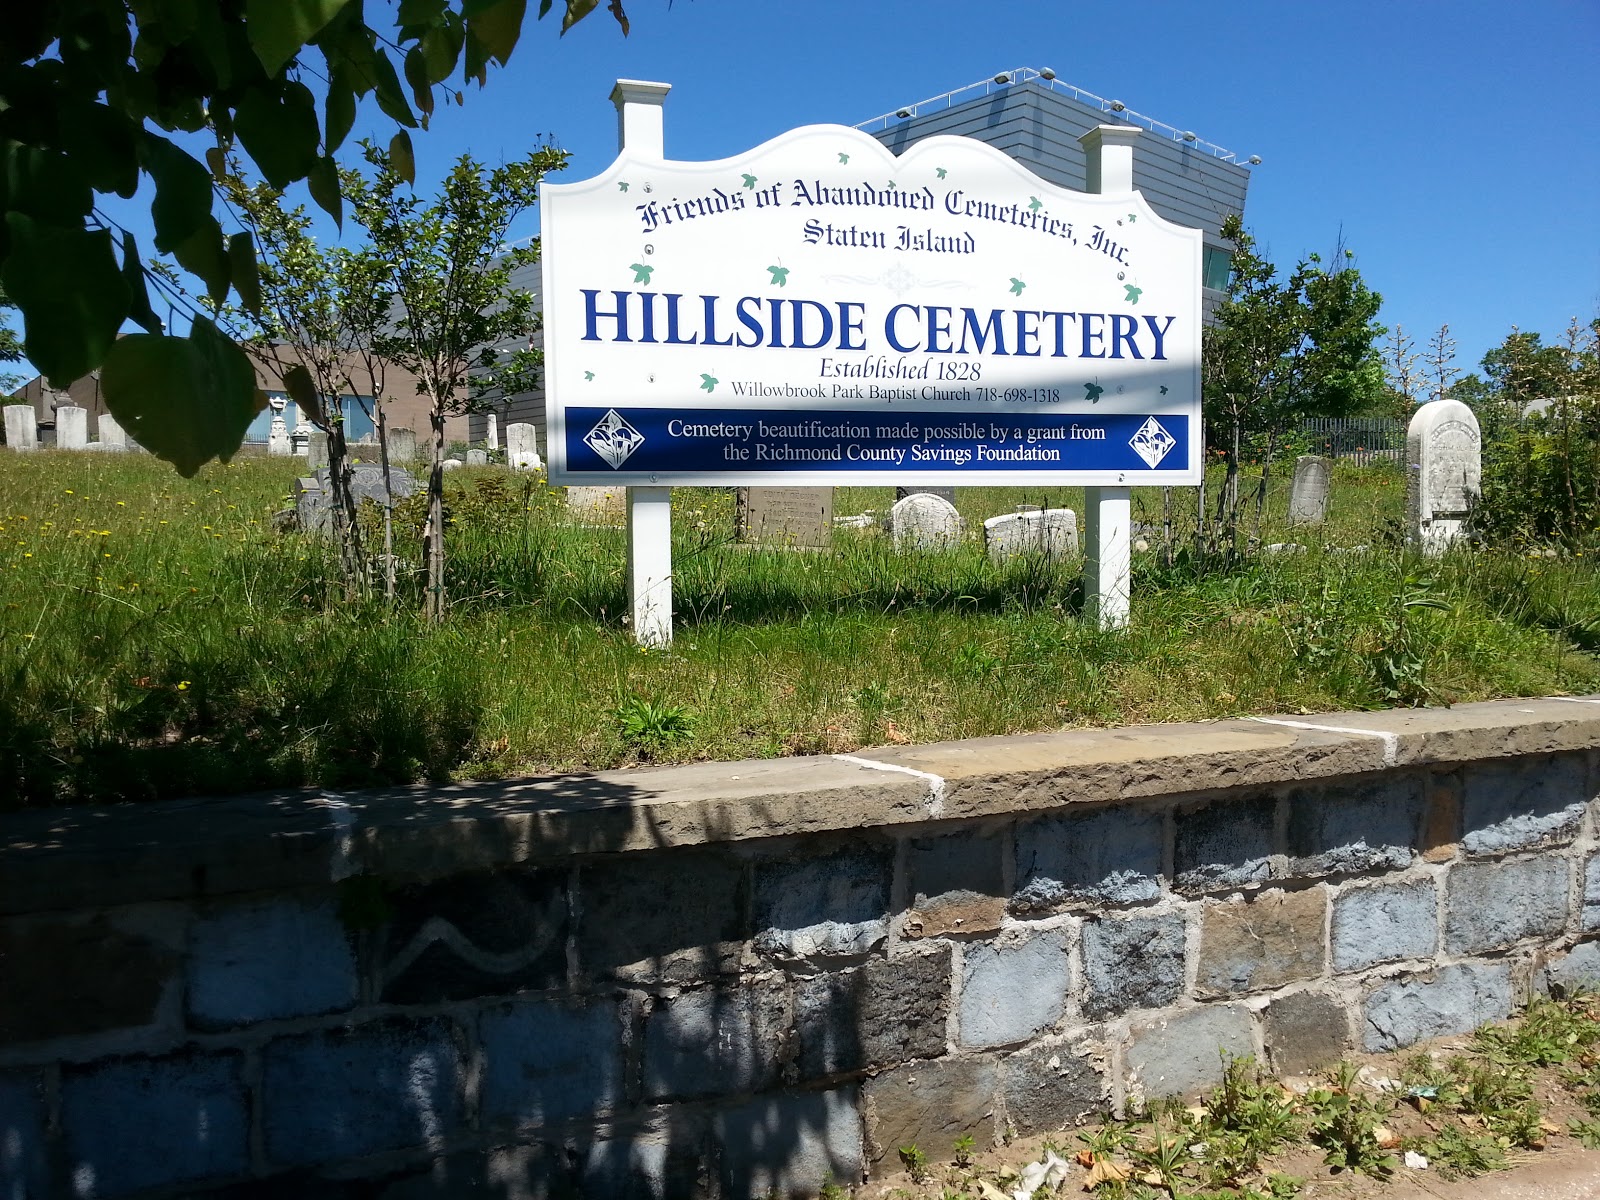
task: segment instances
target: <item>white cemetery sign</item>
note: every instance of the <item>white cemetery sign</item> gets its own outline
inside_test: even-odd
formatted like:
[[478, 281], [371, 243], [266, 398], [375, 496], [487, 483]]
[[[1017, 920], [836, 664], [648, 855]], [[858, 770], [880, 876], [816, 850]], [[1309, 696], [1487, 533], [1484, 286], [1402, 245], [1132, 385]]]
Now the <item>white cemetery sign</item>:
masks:
[[551, 480], [571, 484], [1032, 484], [1065, 485], [1194, 484], [1200, 477], [1199, 401], [1201, 231], [1166, 222], [1136, 193], [1106, 197], [1061, 189], [974, 138], [938, 137], [919, 142], [899, 158], [865, 133], [835, 125], [795, 129], [745, 154], [712, 163], [665, 162], [626, 150], [605, 173], [585, 183], [542, 185], [545, 336]]
[[[727, 160], [692, 164], [663, 158], [661, 107], [668, 85], [618, 81], [621, 154], [603, 174], [579, 183], [541, 185], [544, 320], [550, 480], [571, 485], [636, 485], [652, 492], [630, 507], [635, 543], [662, 540], [666, 488], [672, 485], [1074, 485], [1115, 489], [1089, 511], [1091, 596], [1110, 597], [1112, 624], [1126, 613], [1127, 486], [1194, 484], [1201, 479], [1200, 381], [1202, 232], [1163, 220], [1131, 186], [1132, 129], [1102, 127], [1085, 136], [1090, 192], [1068, 191], [1042, 179], [990, 145], [965, 137], [929, 137], [898, 157], [866, 133], [833, 125], [801, 127]], [[634, 614], [635, 634], [648, 643], [670, 639], [670, 591], [665, 602]], [[655, 564], [644, 579], [635, 562], [635, 602], [669, 587], [670, 565]]]

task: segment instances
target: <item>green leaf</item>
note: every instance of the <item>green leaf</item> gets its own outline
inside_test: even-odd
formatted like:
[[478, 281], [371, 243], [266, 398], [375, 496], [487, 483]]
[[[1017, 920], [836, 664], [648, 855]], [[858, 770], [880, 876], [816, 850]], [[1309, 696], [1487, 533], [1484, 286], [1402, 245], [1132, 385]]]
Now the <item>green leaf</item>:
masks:
[[237, 106], [234, 119], [235, 132], [269, 184], [279, 190], [306, 176], [315, 162], [320, 137], [312, 92], [301, 83], [287, 83], [276, 97], [265, 88], [252, 88], [243, 95]]
[[374, 55], [372, 60], [375, 76], [375, 92], [380, 109], [398, 123], [407, 127], [416, 127], [417, 122], [406, 100], [398, 77], [392, 64], [384, 52], [380, 51]]
[[122, 239], [122, 255], [121, 274], [130, 292], [129, 318], [151, 333], [161, 332], [162, 324], [150, 304], [143, 266], [134, 234], [124, 229]]
[[114, 255], [111, 231], [54, 226], [37, 222], [23, 213], [14, 211], [5, 214], [9, 248], [0, 277], [4, 290], [24, 315], [26, 356], [54, 386], [63, 388], [101, 364], [129, 310], [130, 295]]
[[221, 304], [228, 294], [232, 273], [220, 227], [214, 218], [208, 217], [206, 223], [173, 251], [174, 256], [183, 267], [198, 277], [206, 284], [209, 297], [215, 304]]
[[409, 184], [414, 184], [415, 170], [413, 150], [409, 134], [404, 130], [398, 130], [391, 140], [389, 148], [390, 164], [396, 175]]
[[322, 401], [311, 375], [305, 366], [295, 362], [283, 375], [286, 390], [302, 412], [306, 413], [313, 421], [322, 422], [324, 418]]
[[318, 159], [307, 176], [308, 187], [314, 201], [335, 220], [336, 225], [342, 230], [342, 206], [343, 200], [337, 166], [331, 156]]
[[398, 11], [397, 23], [402, 26], [421, 25], [435, 25], [443, 15], [447, 7], [446, 0], [401, 0]]
[[187, 338], [137, 333], [119, 339], [106, 357], [100, 378], [106, 402], [114, 417], [139, 444], [172, 464], [187, 478], [213, 457], [226, 461], [237, 451], [256, 411], [255, 373], [246, 354], [203, 317], [196, 317]]
[[170, 252], [193, 236], [210, 217], [212, 198], [210, 175], [204, 166], [171, 142], [154, 134], [145, 133], [141, 150], [141, 161], [156, 183], [156, 194], [150, 207], [155, 227], [155, 247], [158, 252]]
[[324, 153], [332, 155], [344, 141], [353, 125], [356, 114], [356, 95], [340, 74], [333, 77], [325, 102], [325, 112]]
[[404, 71], [407, 83], [411, 86], [413, 100], [418, 110], [426, 114], [432, 112], [434, 107], [431, 84], [426, 60], [420, 47], [414, 46], [407, 52], [404, 62]]
[[562, 29], [563, 34], [597, 7], [598, 0], [567, 0], [565, 14], [563, 18]]
[[78, 224], [92, 209], [94, 193], [76, 162], [67, 155], [7, 140], [0, 142], [0, 207], [25, 213], [36, 219], [61, 224]]
[[233, 235], [228, 239], [227, 250], [233, 286], [246, 310], [257, 317], [261, 315], [262, 298], [255, 249], [252, 234], [246, 230]]
[[[463, 6], [468, 28], [481, 44], [485, 53], [503, 65], [507, 63], [519, 38], [526, 11], [526, 0], [489, 0], [475, 4], [468, 3]], [[596, 0], [588, 0], [589, 8], [593, 7]]]
[[246, 28], [251, 46], [268, 76], [275, 77], [285, 65], [296, 56], [305, 43], [318, 34], [349, 0], [246, 0]]
[[426, 62], [430, 81], [436, 83], [444, 81], [454, 69], [462, 47], [462, 35], [459, 29], [453, 28], [436, 27], [429, 30], [421, 39], [420, 46]]

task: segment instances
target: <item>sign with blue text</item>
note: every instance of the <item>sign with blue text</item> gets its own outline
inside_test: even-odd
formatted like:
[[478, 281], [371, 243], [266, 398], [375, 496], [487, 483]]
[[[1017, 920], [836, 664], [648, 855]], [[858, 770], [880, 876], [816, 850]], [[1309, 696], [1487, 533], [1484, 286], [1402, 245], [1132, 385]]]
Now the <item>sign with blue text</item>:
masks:
[[1103, 196], [1059, 189], [987, 144], [961, 137], [929, 137], [898, 158], [874, 139], [844, 126], [799, 127], [738, 157], [707, 163], [661, 161], [624, 153], [600, 177], [541, 187], [546, 386], [551, 480], [571, 484], [1177, 485], [1200, 479], [1201, 231], [1163, 221], [1137, 193]]

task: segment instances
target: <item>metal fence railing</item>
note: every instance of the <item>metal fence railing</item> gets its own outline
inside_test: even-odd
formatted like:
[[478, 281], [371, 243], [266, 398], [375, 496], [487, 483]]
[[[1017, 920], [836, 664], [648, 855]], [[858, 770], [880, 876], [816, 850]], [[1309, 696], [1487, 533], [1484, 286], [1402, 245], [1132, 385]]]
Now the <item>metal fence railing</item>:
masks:
[[1407, 423], [1391, 418], [1307, 418], [1301, 422], [1299, 432], [1308, 443], [1308, 452], [1363, 465], [1384, 461], [1403, 462], [1405, 454]]

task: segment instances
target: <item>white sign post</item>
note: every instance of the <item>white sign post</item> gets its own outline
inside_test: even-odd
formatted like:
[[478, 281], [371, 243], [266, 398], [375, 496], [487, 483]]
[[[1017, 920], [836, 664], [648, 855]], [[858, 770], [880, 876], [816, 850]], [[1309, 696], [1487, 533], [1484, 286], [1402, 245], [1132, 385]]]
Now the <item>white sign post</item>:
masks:
[[550, 478], [556, 483], [629, 487], [630, 617], [639, 643], [664, 646], [671, 638], [670, 486], [676, 485], [1077, 485], [1089, 489], [1085, 578], [1093, 617], [1108, 628], [1127, 623], [1131, 486], [1195, 485], [1203, 471], [1200, 417], [1201, 231], [1165, 222], [1132, 187], [1133, 129], [1105, 125], [1085, 136], [1089, 191], [1060, 189], [989, 145], [959, 136], [926, 138], [898, 157], [868, 135], [842, 126], [803, 126], [733, 158], [696, 164], [665, 159], [661, 109], [668, 85], [619, 80], [612, 97], [619, 111], [620, 157], [599, 177], [541, 188]]

